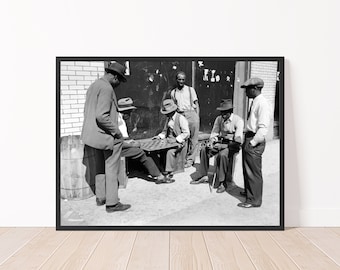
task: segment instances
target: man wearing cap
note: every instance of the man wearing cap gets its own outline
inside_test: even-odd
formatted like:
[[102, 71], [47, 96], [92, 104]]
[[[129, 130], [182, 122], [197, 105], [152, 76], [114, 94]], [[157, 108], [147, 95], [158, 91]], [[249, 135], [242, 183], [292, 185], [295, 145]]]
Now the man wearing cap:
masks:
[[122, 98], [118, 100], [118, 108], [119, 112], [118, 121], [118, 125], [124, 139], [121, 156], [132, 159], [137, 160], [144, 166], [152, 177], [156, 180], [155, 183], [157, 184], [170, 183], [175, 182], [171, 179], [169, 179], [161, 173], [151, 157], [148, 157], [145, 153], [140, 147], [139, 143], [135, 141], [130, 139], [129, 137], [125, 120], [129, 119], [132, 111], [137, 108], [133, 105], [133, 100], [129, 97], [125, 97], [127, 98]]
[[178, 108], [178, 112], [185, 116], [189, 123], [190, 135], [188, 142], [188, 150], [185, 167], [187, 168], [192, 166], [194, 164], [196, 155], [198, 154], [198, 150], [199, 146], [198, 141], [199, 126], [200, 122], [199, 115], [199, 109], [198, 98], [195, 89], [185, 84], [186, 75], [183, 71], [177, 72], [176, 79], [177, 87], [171, 91], [171, 97], [174, 101]]
[[227, 188], [231, 188], [235, 186], [235, 184], [232, 178], [233, 161], [233, 157], [235, 153], [239, 152], [243, 137], [244, 122], [241, 117], [233, 113], [233, 107], [232, 100], [229, 99], [223, 100], [217, 110], [220, 111], [220, 115], [215, 120], [208, 144], [201, 150], [200, 157], [200, 164], [197, 177], [189, 183], [194, 184], [207, 183], [208, 181], [209, 158], [217, 154], [216, 163], [216, 181], [215, 186], [218, 187], [216, 192], [219, 193], [225, 192]]
[[87, 91], [84, 112], [84, 118], [82, 132], [81, 136], [83, 143], [93, 148], [95, 153], [96, 169], [95, 184], [96, 202], [98, 206], [106, 204], [106, 212], [111, 212], [127, 210], [131, 206], [128, 204], [123, 204], [119, 202], [118, 193], [118, 171], [123, 141], [121, 132], [118, 127], [118, 108], [117, 101], [114, 89], [119, 86], [121, 82], [126, 82], [125, 74], [125, 67], [117, 62], [112, 62], [105, 70], [104, 76], [92, 83]]
[[262, 173], [262, 157], [265, 147], [265, 137], [268, 131], [268, 127], [270, 122], [270, 105], [261, 93], [264, 83], [262, 79], [258, 78], [250, 78], [240, 87], [246, 89], [246, 95], [249, 99], [253, 99], [247, 117], [245, 139], [242, 149], [242, 160], [245, 192], [241, 194], [246, 196], [246, 201], [237, 205], [240, 207], [247, 208], [260, 207], [262, 203], [263, 182]]
[[165, 99], [162, 104], [161, 113], [167, 115], [167, 120], [161, 133], [154, 137], [154, 139], [166, 139], [170, 142], [177, 142], [180, 146], [176, 149], [168, 149], [166, 156], [166, 161], [165, 174], [171, 176], [175, 168], [176, 163], [178, 155], [183, 151], [186, 152], [187, 148], [187, 140], [190, 135], [189, 125], [187, 119], [176, 111], [178, 107], [173, 100], [169, 99]]

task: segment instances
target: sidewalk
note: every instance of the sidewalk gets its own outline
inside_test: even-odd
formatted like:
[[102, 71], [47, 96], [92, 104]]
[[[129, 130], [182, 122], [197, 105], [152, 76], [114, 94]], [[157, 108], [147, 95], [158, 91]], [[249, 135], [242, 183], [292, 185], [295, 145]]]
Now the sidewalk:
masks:
[[262, 207], [249, 209], [237, 207], [238, 202], [244, 200], [238, 193], [243, 187], [242, 162], [242, 153], [238, 158], [235, 169], [235, 182], [241, 188], [236, 188], [229, 193], [217, 194], [214, 188], [211, 193], [208, 184], [190, 185], [190, 176], [195, 170], [194, 166], [174, 176], [175, 182], [171, 184], [156, 185], [156, 184], [137, 177], [129, 178], [127, 189], [119, 189], [119, 196], [122, 203], [128, 203], [133, 206], [125, 212], [106, 213], [105, 206], [96, 207], [95, 196], [84, 200], [73, 201], [61, 200], [61, 226], [68, 226], [184, 226], [279, 226], [280, 204], [279, 200], [280, 192], [280, 165], [279, 140], [268, 141], [263, 156], [263, 169], [264, 187]]

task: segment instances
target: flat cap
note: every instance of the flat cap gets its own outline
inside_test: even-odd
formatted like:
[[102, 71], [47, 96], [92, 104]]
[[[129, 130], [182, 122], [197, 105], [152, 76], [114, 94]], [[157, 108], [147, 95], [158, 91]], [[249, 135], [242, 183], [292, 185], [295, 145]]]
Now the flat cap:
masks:
[[260, 88], [263, 88], [264, 84], [263, 80], [259, 78], [253, 77], [255, 78], [251, 78], [246, 81], [242, 86], [241, 84], [241, 88], [245, 88], [253, 86], [256, 86]]

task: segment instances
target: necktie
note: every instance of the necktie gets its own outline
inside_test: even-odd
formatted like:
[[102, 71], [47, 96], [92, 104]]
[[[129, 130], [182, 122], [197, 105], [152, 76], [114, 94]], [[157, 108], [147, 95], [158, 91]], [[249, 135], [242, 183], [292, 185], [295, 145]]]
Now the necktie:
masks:
[[247, 121], [249, 118], [250, 114], [253, 104], [253, 99], [251, 102], [250, 108], [249, 108], [247, 116]]

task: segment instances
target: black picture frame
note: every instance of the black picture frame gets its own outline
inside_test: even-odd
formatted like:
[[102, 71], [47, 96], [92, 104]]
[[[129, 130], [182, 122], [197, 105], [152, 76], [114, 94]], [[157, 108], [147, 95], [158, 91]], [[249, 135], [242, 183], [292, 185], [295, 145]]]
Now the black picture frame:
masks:
[[[203, 56], [193, 57], [144, 57], [115, 56], [105, 57], [56, 57], [56, 229], [59, 230], [284, 230], [284, 57], [280, 56], [276, 57], [223, 57], [207, 57]], [[203, 61], [203, 64], [208, 63], [244, 63], [243, 67], [238, 66], [242, 72], [242, 77], [241, 81], [237, 81], [236, 70], [233, 71], [234, 75], [230, 77], [229, 83], [233, 89], [232, 97], [234, 97], [235, 88], [239, 89], [244, 80], [252, 76], [252, 63], [260, 63], [258, 68], [261, 68], [261, 63], [274, 62], [277, 64], [275, 86], [271, 86], [271, 94], [274, 94], [274, 111], [273, 116], [277, 118], [273, 120], [273, 137], [276, 136], [278, 152], [275, 156], [275, 160], [279, 160], [279, 164], [275, 164], [279, 169], [274, 180], [279, 182], [276, 183], [278, 191], [272, 200], [276, 202], [276, 209], [267, 209], [272, 202], [270, 200], [264, 201], [262, 206], [258, 208], [248, 209], [237, 208], [242, 217], [249, 215], [261, 217], [261, 212], [266, 211], [266, 218], [268, 222], [264, 221], [262, 225], [247, 223], [222, 225], [219, 223], [207, 225], [203, 221], [204, 215], [201, 222], [195, 220], [191, 225], [186, 224], [180, 225], [172, 223], [159, 225], [150, 224], [136, 225], [132, 222], [126, 220], [119, 225], [108, 225], [107, 222], [100, 224], [88, 224], [87, 221], [83, 224], [77, 222], [85, 219], [92, 215], [91, 209], [87, 209], [81, 213], [76, 213], [77, 211], [70, 205], [67, 211], [63, 208], [65, 203], [72, 204], [75, 200], [78, 205], [78, 209], [82, 201], [87, 201], [87, 205], [92, 205], [96, 209], [95, 195], [86, 199], [63, 199], [61, 196], [61, 178], [63, 173], [61, 156], [62, 147], [61, 146], [63, 134], [62, 130], [62, 126], [71, 127], [74, 122], [68, 122], [70, 125], [65, 124], [62, 119], [66, 120], [62, 112], [65, 98], [63, 93], [67, 85], [72, 85], [77, 86], [78, 81], [74, 84], [63, 84], [66, 80], [77, 80], [77, 69], [71, 70], [65, 69], [61, 70], [62, 63], [69, 63], [102, 62], [106, 65], [112, 61], [116, 61], [123, 64], [128, 61], [130, 70], [127, 76], [128, 81], [125, 85], [125, 88], [133, 76], [137, 76], [135, 67], [140, 63], [144, 63], [144, 72], [147, 75], [156, 75], [153, 80], [159, 79], [159, 75], [163, 70], [154, 69], [154, 65], [148, 63], [163, 62], [178, 64], [178, 69], [192, 70], [190, 76], [187, 76], [187, 82], [195, 85], [194, 88], [197, 88], [198, 82], [194, 82], [198, 76], [196, 72], [199, 67], [199, 61]], [[67, 90], [70, 97], [72, 94], [79, 95], [80, 99], [84, 100], [84, 91], [88, 84], [80, 84], [83, 88], [81, 95], [76, 91], [80, 89]], [[97, 71], [90, 70], [91, 64], [85, 73], [79, 77], [84, 76], [83, 81], [87, 81], [91, 78], [85, 78], [88, 74], [92, 74], [88, 77], [100, 77], [100, 71], [97, 75], [93, 74]], [[205, 111], [212, 111], [210, 104], [214, 102], [214, 107], [218, 106], [219, 94], [210, 99]], [[107, 213], [103, 209], [100, 215], [106, 215], [113, 219], [118, 216], [124, 215], [123, 212], [119, 213]], [[77, 112], [70, 109], [70, 115], [74, 114], [81, 120], [80, 105]], [[156, 91], [166, 92], [171, 88], [171, 84], [163, 85], [159, 87], [165, 87], [169, 89], [159, 89]], [[65, 222], [65, 216], [78, 215], [78, 218], [70, 219], [71, 221]], [[243, 108], [239, 110], [240, 114], [245, 114], [245, 107], [248, 106], [246, 100]], [[223, 94], [230, 95], [229, 88], [225, 86]], [[175, 83], [175, 79], [169, 75], [166, 80]], [[120, 93], [116, 92], [117, 99], [124, 96]], [[206, 131], [211, 123], [207, 124], [202, 126]], [[223, 71], [220, 76], [220, 80], [225, 79], [221, 76], [228, 74]], [[133, 207], [127, 211], [133, 212], [134, 202], [130, 201]], [[75, 71], [66, 76], [64, 71]], [[142, 106], [143, 100], [139, 98], [141, 104], [136, 104], [137, 107]], [[139, 90], [139, 85], [134, 78], [134, 83]], [[212, 68], [210, 65], [208, 74], [212, 76], [211, 70]], [[199, 101], [201, 92], [205, 95], [200, 89], [198, 92]], [[271, 214], [275, 218], [275, 222], [270, 219]], [[145, 79], [140, 73], [140, 81]], [[213, 83], [210, 76], [208, 83]], [[158, 212], [162, 210], [155, 205]], [[174, 73], [178, 70], [174, 69], [170, 72]], [[262, 74], [260, 69], [256, 74]], [[204, 84], [204, 78], [199, 82]], [[264, 187], [264, 194], [268, 191]], [[144, 80], [140, 85], [147, 83]], [[208, 193], [207, 197], [216, 192], [212, 193]], [[275, 130], [274, 124], [279, 128]], [[213, 119], [213, 113], [209, 116]], [[202, 200], [198, 205], [202, 206]], [[131, 90], [129, 93], [136, 93]], [[264, 70], [266, 65], [262, 65]], [[265, 83], [268, 78], [264, 78]], [[159, 99], [160, 104], [163, 99]], [[192, 206], [192, 211], [196, 208]], [[78, 122], [77, 127], [81, 126]], [[159, 80], [157, 84], [161, 85]], [[128, 185], [125, 191], [130, 187]], [[204, 102], [208, 99], [204, 98]], [[226, 192], [224, 196], [228, 196]], [[75, 76], [71, 79], [70, 76]], [[152, 89], [153, 93], [156, 90]], [[187, 181], [188, 186], [190, 181]], [[229, 207], [227, 205], [222, 207]], [[73, 225], [72, 220], [75, 221]]]

